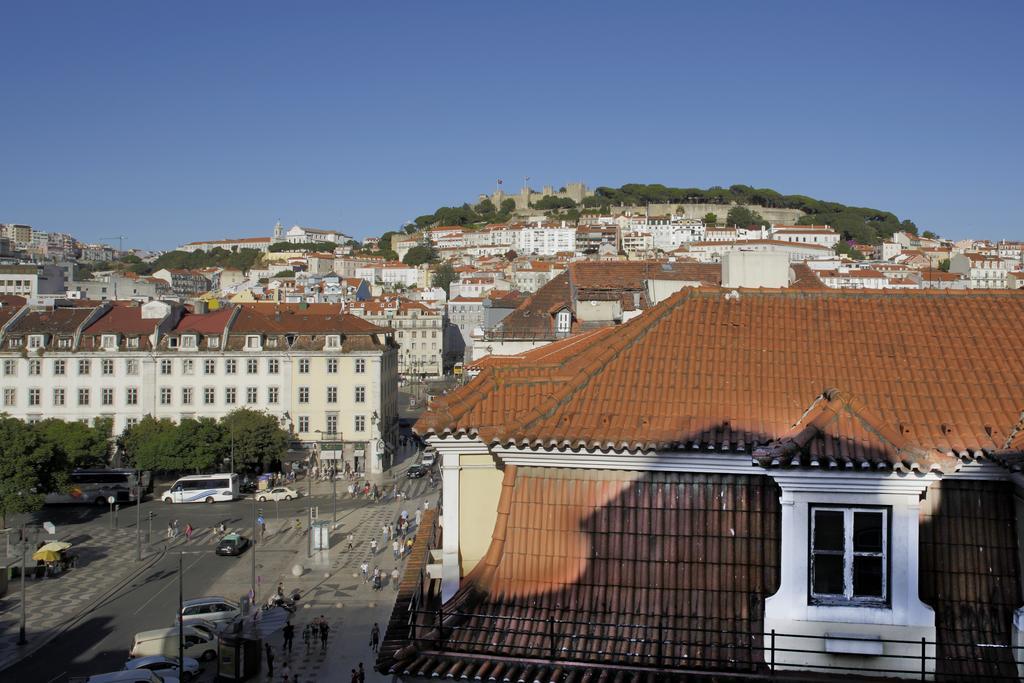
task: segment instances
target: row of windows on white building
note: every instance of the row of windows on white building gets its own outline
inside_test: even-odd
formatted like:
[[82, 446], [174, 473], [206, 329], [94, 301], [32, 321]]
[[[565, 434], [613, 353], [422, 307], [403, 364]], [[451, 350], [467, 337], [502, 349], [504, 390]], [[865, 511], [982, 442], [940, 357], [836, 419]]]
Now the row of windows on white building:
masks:
[[[56, 359], [52, 361], [52, 374], [56, 376], [64, 376], [68, 374], [68, 361], [64, 359]], [[84, 376], [91, 375], [94, 359], [77, 359], [77, 375]], [[3, 375], [8, 376], [17, 376], [18, 360], [6, 358], [3, 362]], [[115, 372], [115, 363], [113, 359], [100, 359], [100, 373], [105, 376], [113, 376]], [[182, 375], [195, 375], [196, 359], [181, 359], [180, 363]], [[139, 359], [124, 360], [125, 375], [138, 375], [140, 366]], [[28, 375], [33, 376], [42, 375], [42, 360], [32, 359], [28, 361]], [[224, 359], [224, 374], [238, 374], [240, 365], [237, 359]], [[217, 372], [217, 359], [204, 359], [201, 364], [204, 374], [211, 375]], [[170, 359], [161, 359], [159, 365], [161, 375], [172, 375], [174, 370], [174, 361]], [[266, 374], [280, 374], [280, 359], [266, 359]], [[259, 359], [245, 359], [246, 374], [259, 374]], [[297, 364], [298, 374], [310, 374], [311, 363], [309, 358], [299, 358]], [[339, 358], [327, 358], [326, 369], [327, 374], [337, 374], [339, 370]], [[366, 360], [362, 358], [353, 359], [355, 373], [363, 375], [366, 371]]]
[[[14, 387], [3, 387], [3, 407], [16, 407], [18, 403], [18, 389]], [[237, 387], [224, 387], [223, 392], [223, 405], [238, 405], [241, 393]], [[52, 407], [60, 407], [67, 405], [68, 390], [62, 387], [54, 387], [52, 391]], [[203, 405], [217, 405], [217, 389], [213, 387], [202, 387], [199, 393]], [[197, 392], [195, 387], [180, 387], [180, 405], [187, 406], [194, 404]], [[126, 387], [123, 406], [139, 406], [140, 391], [138, 387]], [[42, 389], [34, 387], [26, 388], [28, 407], [42, 406]], [[115, 406], [115, 388], [105, 387], [99, 389], [100, 405], [107, 406]], [[170, 386], [158, 388], [159, 404], [163, 406], [173, 406], [173, 390]], [[77, 388], [77, 406], [87, 406], [91, 404], [92, 388]], [[259, 387], [244, 387], [245, 403], [251, 405], [258, 404]], [[280, 403], [280, 388], [275, 386], [266, 387], [266, 402], [271, 405]], [[339, 390], [337, 386], [327, 386], [325, 392], [324, 403], [329, 404], [338, 404]], [[357, 404], [365, 404], [367, 396], [366, 387], [361, 385], [353, 387], [353, 401]], [[300, 386], [297, 390], [299, 404], [311, 404], [311, 387]]]

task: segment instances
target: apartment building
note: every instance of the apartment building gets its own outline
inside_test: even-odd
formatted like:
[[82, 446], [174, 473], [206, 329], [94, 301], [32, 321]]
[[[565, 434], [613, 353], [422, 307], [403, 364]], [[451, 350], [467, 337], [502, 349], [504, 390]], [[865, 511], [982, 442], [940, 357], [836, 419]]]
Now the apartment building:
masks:
[[407, 377], [437, 377], [443, 373], [446, 348], [444, 339], [445, 315], [441, 310], [433, 309], [419, 302], [396, 296], [385, 296], [347, 303], [347, 311], [375, 325], [393, 330], [398, 347], [398, 373]]
[[972, 289], [1007, 289], [1007, 277], [1010, 273], [1009, 262], [998, 257], [975, 252], [960, 253], [951, 256], [949, 272], [959, 274], [969, 281], [968, 287]]
[[111, 419], [117, 433], [148, 415], [175, 420], [200, 416], [218, 418], [242, 407], [273, 414], [293, 434], [296, 446], [314, 451], [325, 441], [339, 446], [330, 451], [357, 471], [379, 473], [388, 467], [397, 441], [397, 348], [389, 331], [343, 313], [338, 305], [294, 306], [266, 304], [227, 307], [211, 313], [193, 313], [176, 303], [153, 301], [144, 304], [126, 303], [45, 308], [23, 307], [12, 314], [0, 307], [0, 323], [9, 315], [0, 332], [0, 392], [6, 414], [30, 421], [53, 417], [65, 420]]
[[0, 265], [0, 294], [20, 296], [24, 297], [30, 301], [34, 301], [43, 296], [63, 295], [65, 278], [63, 269], [53, 264], [38, 265], [30, 264]]
[[202, 293], [210, 290], [211, 286], [210, 280], [204, 275], [198, 271], [183, 269], [170, 269], [164, 268], [154, 272], [153, 277], [163, 280], [170, 286], [176, 296], [185, 297]]

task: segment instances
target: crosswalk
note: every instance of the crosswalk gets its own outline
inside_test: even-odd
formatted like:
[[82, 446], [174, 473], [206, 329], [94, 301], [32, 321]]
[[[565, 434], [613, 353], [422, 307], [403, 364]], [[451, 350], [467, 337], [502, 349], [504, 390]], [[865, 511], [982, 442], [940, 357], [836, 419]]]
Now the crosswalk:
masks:
[[[216, 546], [225, 535], [234, 533], [253, 540], [252, 527], [226, 527], [223, 533], [218, 529], [196, 529], [189, 540], [181, 530], [176, 537], [162, 539], [169, 547], [188, 546]], [[275, 530], [271, 522], [267, 527], [267, 532], [263, 536], [257, 528], [256, 542], [258, 547], [271, 546], [290, 546], [294, 547], [309, 538], [307, 529], [296, 530], [293, 524], [283, 525]]]

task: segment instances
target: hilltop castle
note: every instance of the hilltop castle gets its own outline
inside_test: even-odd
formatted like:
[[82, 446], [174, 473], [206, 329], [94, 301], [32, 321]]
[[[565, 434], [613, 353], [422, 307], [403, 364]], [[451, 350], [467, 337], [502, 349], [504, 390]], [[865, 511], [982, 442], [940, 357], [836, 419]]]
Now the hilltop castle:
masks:
[[537, 192], [525, 185], [518, 194], [510, 195], [499, 189], [490, 195], [480, 194], [477, 203], [490, 199], [494, 206], [500, 208], [502, 202], [507, 199], [515, 200], [516, 211], [524, 211], [529, 209], [531, 204], [549, 196], [572, 199], [577, 205], [582, 204], [584, 198], [595, 195], [593, 190], [588, 189], [584, 183], [570, 183], [556, 192], [551, 185], [544, 186], [541, 192]]

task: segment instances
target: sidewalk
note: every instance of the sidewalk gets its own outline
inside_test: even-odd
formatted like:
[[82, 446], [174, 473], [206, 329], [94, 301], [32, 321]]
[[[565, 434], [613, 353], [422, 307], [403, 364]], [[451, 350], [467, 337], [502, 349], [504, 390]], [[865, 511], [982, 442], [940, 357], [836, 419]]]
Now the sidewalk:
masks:
[[[60, 534], [60, 539], [72, 542], [78, 558], [78, 566], [55, 577], [38, 580], [27, 575], [25, 580], [27, 645], [18, 646], [21, 609], [21, 578], [11, 580], [6, 595], [0, 599], [0, 671], [41, 646], [90, 609], [99, 600], [149, 566], [162, 554], [162, 550], [143, 547], [143, 562], [136, 562], [136, 537], [134, 529], [103, 529], [91, 524], [88, 528]], [[21, 557], [19, 553], [6, 559], [12, 565], [20, 565]], [[36, 564], [29, 559], [30, 569]]]
[[[375, 622], [379, 625], [382, 639], [397, 594], [390, 580], [390, 572], [396, 565], [402, 573], [406, 560], [394, 561], [389, 541], [385, 550], [382, 540], [382, 525], [395, 522], [402, 510], [407, 510], [415, 522], [415, 510], [427, 500], [432, 508], [437, 504], [439, 489], [431, 489], [425, 480], [410, 480], [410, 499], [376, 504], [369, 503], [340, 515], [338, 527], [331, 532], [331, 549], [308, 559], [304, 541], [290, 552], [257, 552], [258, 574], [261, 578], [260, 600], [264, 603], [280, 581], [286, 594], [298, 589], [302, 596], [292, 620], [296, 632], [292, 655], [283, 652], [283, 639], [279, 631], [268, 640], [275, 654], [274, 678], [268, 676], [264, 656], [260, 681], [282, 681], [283, 665], [288, 662], [292, 679], [300, 682], [349, 680], [351, 671], [362, 662], [367, 680], [389, 680], [372, 669], [376, 656], [369, 646], [371, 628]], [[210, 593], [232, 597], [249, 585], [250, 563], [242, 562], [223, 575]], [[304, 626], [322, 615], [331, 626], [326, 651], [318, 641], [312, 643], [308, 655], [301, 636]], [[359, 574], [359, 564], [365, 559], [388, 575], [381, 591], [375, 591]], [[375, 557], [369, 550], [370, 538], [376, 538], [381, 547]], [[304, 568], [304, 574], [297, 579], [290, 571], [296, 563]], [[354, 550], [347, 551], [347, 535], [354, 534]], [[331, 487], [329, 482], [319, 483], [313, 494], [322, 495], [321, 486]], [[214, 680], [211, 671], [203, 674], [203, 680]], [[321, 519], [329, 518], [321, 510]]]

